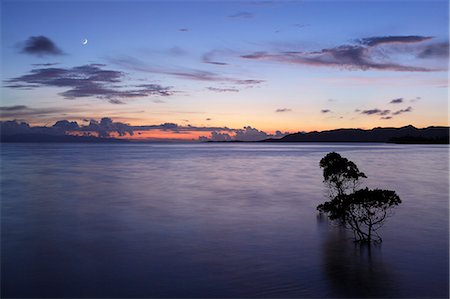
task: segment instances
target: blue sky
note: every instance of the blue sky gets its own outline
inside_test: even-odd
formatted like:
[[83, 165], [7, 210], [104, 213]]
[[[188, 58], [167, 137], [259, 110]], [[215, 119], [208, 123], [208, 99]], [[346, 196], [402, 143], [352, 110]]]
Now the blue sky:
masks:
[[[41, 125], [60, 119], [77, 120], [106, 117], [137, 125], [171, 122], [179, 125], [229, 127], [238, 128], [250, 126], [269, 132], [331, 129], [341, 127], [362, 127], [414, 125], [421, 127], [429, 125], [446, 125], [448, 121], [447, 97], [448, 85], [448, 1], [442, 1], [109, 1], [2, 1], [2, 95], [3, 119], [14, 118]], [[31, 82], [27, 75], [55, 67], [69, 72], [64, 76], [85, 76], [107, 70], [116, 77], [94, 84], [97, 90], [92, 92], [92, 85], [80, 87], [79, 83], [57, 83], [50, 81]], [[26, 44], [35, 41], [31, 37], [42, 37], [51, 42], [61, 53], [24, 51]], [[390, 110], [389, 114], [363, 113], [374, 110]], [[25, 112], [7, 107], [24, 106]], [[105, 94], [98, 90], [99, 86], [108, 88]], [[390, 104], [391, 100], [402, 98], [398, 104]], [[19, 84], [35, 84], [24, 89]], [[96, 64], [94, 68], [76, 68]], [[84, 46], [81, 41], [86, 38], [89, 42]]]

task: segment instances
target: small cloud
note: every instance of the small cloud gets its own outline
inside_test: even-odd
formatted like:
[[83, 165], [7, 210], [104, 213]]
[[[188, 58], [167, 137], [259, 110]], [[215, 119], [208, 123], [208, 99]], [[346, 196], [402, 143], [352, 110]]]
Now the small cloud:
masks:
[[281, 109], [276, 109], [275, 113], [276, 112], [278, 113], [287, 112], [291, 112], [292, 110], [293, 109], [285, 108], [279, 108]]
[[190, 30], [187, 28], [181, 28], [179, 29], [178, 30], [178, 31], [183, 32], [187, 32]]
[[403, 103], [403, 98], [396, 98], [398, 99], [394, 99], [390, 101], [390, 104], [396, 104]]
[[48, 66], [46, 67], [50, 66], [57, 65], [60, 63], [39, 63], [35, 64], [30, 64], [33, 66]]
[[385, 117], [382, 117], [379, 119], [388, 120], [393, 118], [390, 116], [383, 116]]
[[322, 113], [326, 114], [324, 113], [329, 113], [333, 112], [329, 109], [322, 109], [321, 112]]
[[355, 109], [354, 112], [360, 112], [362, 110], [358, 109]]
[[412, 108], [410, 105], [408, 108], [399, 110], [392, 113], [392, 115], [399, 115], [403, 113], [412, 112]]
[[117, 99], [111, 99], [110, 98], [109, 103], [114, 104], [126, 104], [122, 101]]
[[389, 114], [390, 112], [390, 110], [382, 110], [375, 108], [376, 109], [364, 110], [360, 113], [362, 114], [371, 115], [379, 115], [383, 116]]
[[216, 92], [239, 92], [239, 90], [235, 88], [219, 88], [211, 87], [207, 87], [208, 90]]
[[43, 36], [32, 36], [26, 40], [21, 50], [21, 53], [39, 56], [39, 57], [47, 55], [62, 55], [63, 51], [57, 47], [55, 43], [47, 37]]
[[212, 50], [204, 54], [202, 58], [203, 62], [206, 63], [211, 64], [224, 66], [230, 64], [221, 61], [217, 61], [214, 57], [215, 56], [223, 51], [216, 50]]
[[254, 17], [254, 13], [253, 15], [252, 13], [243, 11], [244, 12], [240, 12], [232, 15], [227, 16], [230, 18], [234, 18], [247, 19], [252, 18]]
[[410, 100], [410, 102], [415, 102], [421, 100], [421, 97], [417, 97], [415, 98]]
[[210, 118], [206, 118], [206, 121], [210, 121], [212, 119]]
[[293, 26], [299, 28], [299, 29], [309, 26], [305, 24], [297, 23], [299, 24], [293, 24]]

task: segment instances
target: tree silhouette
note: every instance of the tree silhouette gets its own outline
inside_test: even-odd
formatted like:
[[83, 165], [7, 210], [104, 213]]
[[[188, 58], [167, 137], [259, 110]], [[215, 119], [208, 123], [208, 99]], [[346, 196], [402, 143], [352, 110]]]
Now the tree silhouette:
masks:
[[358, 167], [351, 161], [342, 157], [337, 153], [333, 152], [326, 155], [320, 162], [320, 166], [323, 170], [324, 182], [330, 190], [330, 201], [320, 204], [317, 208], [321, 213], [326, 213], [331, 220], [338, 221], [339, 223], [352, 230], [356, 241], [362, 242], [383, 241], [377, 231], [384, 223], [387, 217], [392, 214], [392, 208], [400, 204], [401, 200], [395, 191], [387, 190], [363, 188], [358, 190], [360, 183], [359, 178], [366, 178], [365, 174], [359, 171]]
[[324, 183], [329, 187], [330, 197], [341, 196], [348, 193], [350, 191], [354, 192], [360, 184], [359, 178], [366, 178], [366, 175], [362, 172], [360, 172], [356, 164], [349, 160], [340, 156], [338, 153], [332, 152], [323, 157], [320, 161], [320, 167], [323, 168]]

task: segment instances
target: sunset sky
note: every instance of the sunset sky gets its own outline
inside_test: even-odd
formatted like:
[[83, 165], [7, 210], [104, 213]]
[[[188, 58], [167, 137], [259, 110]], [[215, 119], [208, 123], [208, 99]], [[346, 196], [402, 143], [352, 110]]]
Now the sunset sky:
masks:
[[252, 127], [268, 134], [343, 128], [397, 127], [411, 124], [417, 127], [448, 124], [448, 38], [449, 12], [448, 1], [121, 1], [1, 1], [1, 8], [1, 120], [21, 120], [33, 125], [52, 125], [58, 120], [76, 121], [81, 125], [88, 125], [92, 119], [99, 121], [104, 117], [134, 126], [138, 138], [177, 138], [196, 139], [213, 134], [245, 134]]

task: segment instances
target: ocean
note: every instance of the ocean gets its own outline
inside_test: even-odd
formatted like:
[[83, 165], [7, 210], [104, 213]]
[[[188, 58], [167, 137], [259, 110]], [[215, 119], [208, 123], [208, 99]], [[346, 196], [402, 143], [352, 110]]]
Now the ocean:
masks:
[[[290, 144], [245, 143], [139, 144], [1, 144], [1, 287], [2, 297], [255, 297], [449, 297], [449, 145], [418, 145], [326, 143]], [[332, 150], [355, 162], [368, 177], [363, 183], [369, 187], [395, 190], [402, 201], [380, 231], [384, 242], [367, 247], [352, 243], [352, 234], [319, 215], [315, 207], [326, 200], [326, 191], [319, 163], [320, 159]]]

